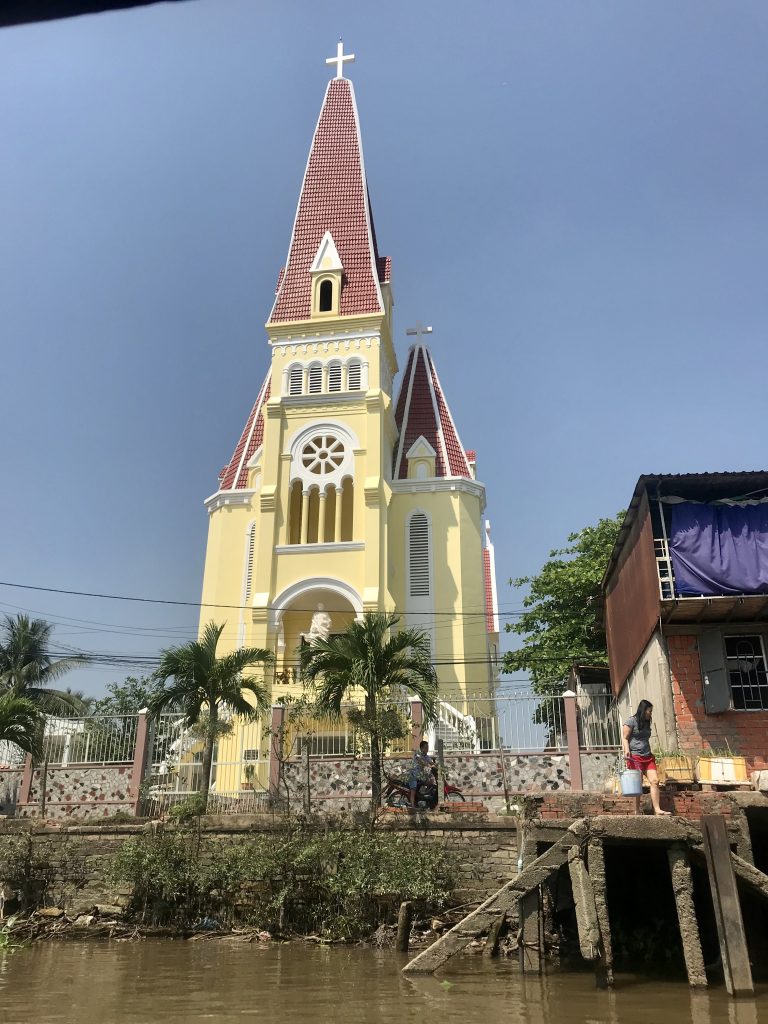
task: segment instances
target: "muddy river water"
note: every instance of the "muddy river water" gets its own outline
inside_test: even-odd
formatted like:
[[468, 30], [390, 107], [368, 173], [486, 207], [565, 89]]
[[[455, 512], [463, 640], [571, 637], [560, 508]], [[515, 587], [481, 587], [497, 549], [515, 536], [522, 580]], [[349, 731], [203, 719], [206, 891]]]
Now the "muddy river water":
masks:
[[319, 1022], [465, 1024], [472, 1022], [516, 1024], [768, 1024], [768, 991], [763, 990], [756, 999], [732, 1003], [721, 988], [695, 995], [683, 984], [620, 976], [615, 992], [597, 992], [590, 973], [553, 973], [544, 978], [521, 976], [509, 962], [489, 962], [479, 958], [459, 958], [439, 976], [406, 980], [398, 970], [404, 960], [392, 953], [358, 948], [308, 946], [303, 944], [263, 945], [216, 940], [186, 942], [148, 941], [119, 943], [48, 943], [0, 956], [0, 1023], [7, 1024], [180, 1024], [208, 1021], [224, 1024], [247, 1021], [292, 1024]]

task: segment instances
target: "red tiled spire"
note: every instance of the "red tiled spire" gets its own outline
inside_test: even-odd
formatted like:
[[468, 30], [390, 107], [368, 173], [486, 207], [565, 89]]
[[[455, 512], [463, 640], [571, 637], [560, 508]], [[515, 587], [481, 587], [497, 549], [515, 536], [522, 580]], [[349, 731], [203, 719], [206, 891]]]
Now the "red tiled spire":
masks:
[[268, 323], [309, 319], [311, 314], [311, 267], [324, 234], [329, 231], [336, 246], [343, 268], [340, 314], [345, 315], [384, 312], [379, 283], [389, 280], [389, 260], [378, 255], [366, 180], [356, 103], [352, 84], [348, 79], [334, 78], [329, 83], [311, 146], [296, 214], [286, 265], [280, 276], [276, 298]]
[[255, 403], [230, 461], [220, 474], [220, 490], [245, 489], [247, 484], [248, 462], [263, 443], [264, 426], [263, 407], [270, 395], [270, 375], [268, 374], [262, 385]]
[[417, 344], [411, 347], [396, 406], [395, 418], [400, 437], [395, 454], [394, 479], [406, 479], [408, 474], [407, 453], [416, 440], [422, 435], [436, 451], [435, 472], [437, 477], [458, 476], [472, 478], [470, 467], [441, 387], [431, 354], [425, 345]]
[[486, 627], [489, 634], [499, 634], [499, 619], [495, 573], [495, 558], [494, 547], [490, 538], [490, 522], [485, 520], [485, 545], [483, 549], [484, 590], [485, 594]]

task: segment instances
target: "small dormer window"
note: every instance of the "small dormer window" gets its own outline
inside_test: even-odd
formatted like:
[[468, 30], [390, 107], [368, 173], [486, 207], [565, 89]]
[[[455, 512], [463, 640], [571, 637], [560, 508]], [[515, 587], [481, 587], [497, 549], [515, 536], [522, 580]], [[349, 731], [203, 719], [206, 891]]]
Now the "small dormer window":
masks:
[[319, 312], [331, 312], [333, 309], [333, 282], [330, 280], [325, 280], [321, 282], [319, 292]]
[[343, 267], [337, 250], [330, 232], [326, 231], [321, 241], [310, 269], [312, 277], [312, 316], [338, 315], [340, 311], [340, 296], [342, 284]]

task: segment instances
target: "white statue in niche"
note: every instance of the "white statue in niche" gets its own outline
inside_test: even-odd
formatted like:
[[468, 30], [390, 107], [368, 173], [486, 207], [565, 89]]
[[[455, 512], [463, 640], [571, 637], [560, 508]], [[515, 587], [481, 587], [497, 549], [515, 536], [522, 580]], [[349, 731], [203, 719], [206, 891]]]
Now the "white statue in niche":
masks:
[[309, 633], [305, 635], [306, 639], [310, 642], [317, 639], [326, 640], [330, 632], [332, 621], [330, 614], [325, 609], [324, 605], [320, 603], [313, 615], [310, 627]]

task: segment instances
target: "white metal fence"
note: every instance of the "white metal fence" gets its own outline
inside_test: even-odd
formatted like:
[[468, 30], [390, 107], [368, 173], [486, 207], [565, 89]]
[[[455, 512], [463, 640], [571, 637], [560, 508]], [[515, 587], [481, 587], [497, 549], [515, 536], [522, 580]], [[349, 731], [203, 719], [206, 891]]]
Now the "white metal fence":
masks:
[[73, 764], [126, 764], [134, 762], [139, 715], [112, 716], [100, 715], [85, 717], [47, 717], [45, 724], [42, 757], [52, 766], [67, 766]]
[[24, 763], [26, 755], [24, 751], [15, 744], [8, 741], [0, 741], [0, 769], [12, 769], [21, 768]]
[[[269, 783], [269, 739], [260, 720], [246, 722], [236, 719], [231, 722], [230, 731], [217, 738], [211, 769], [209, 807], [211, 813], [234, 811], [245, 812], [258, 809], [266, 803]], [[162, 714], [151, 724], [148, 774], [145, 784], [145, 802], [153, 812], [164, 810], [200, 791], [202, 786], [204, 740], [199, 729], [184, 727], [182, 715]]]

